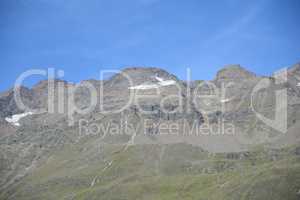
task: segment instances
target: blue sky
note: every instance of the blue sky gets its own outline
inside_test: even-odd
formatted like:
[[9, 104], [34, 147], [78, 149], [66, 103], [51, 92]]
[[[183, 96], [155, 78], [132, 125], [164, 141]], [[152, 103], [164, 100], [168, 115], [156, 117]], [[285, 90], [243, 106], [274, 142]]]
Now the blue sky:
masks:
[[[103, 69], [121, 69], [127, 66], [154, 66], [163, 68], [183, 79], [186, 75], [185, 71], [186, 67], [191, 68], [193, 79], [212, 79], [217, 71], [225, 65], [230, 64], [240, 64], [246, 68], [260, 75], [268, 75], [277, 69], [294, 64], [300, 61], [300, 0], [294, 0], [201, 0], [187, 0], [181, 1], [165, 0], [51, 0], [0, 0], [0, 7], [0, 91], [10, 88], [18, 76], [27, 69], [44, 69], [51, 67], [65, 71], [65, 79], [74, 82], [92, 78], [99, 79], [99, 71]], [[26, 81], [29, 86], [36, 82], [39, 77], [32, 77]]]

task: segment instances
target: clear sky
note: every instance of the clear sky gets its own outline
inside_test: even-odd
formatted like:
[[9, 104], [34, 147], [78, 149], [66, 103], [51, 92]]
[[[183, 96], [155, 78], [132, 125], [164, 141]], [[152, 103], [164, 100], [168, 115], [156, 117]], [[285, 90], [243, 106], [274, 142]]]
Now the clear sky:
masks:
[[[249, 70], [261, 75], [268, 75], [277, 69], [300, 62], [300, 0], [177, 0], [41, 0], [0, 0], [0, 91], [10, 88], [20, 73], [32, 68], [43, 69], [50, 67], [65, 70], [65, 80], [76, 82], [84, 79], [99, 78], [99, 70], [104, 69], [121, 69], [127, 66], [154, 66], [163, 68], [185, 80], [185, 67], [191, 68], [193, 79], [212, 79], [217, 71], [225, 65], [230, 64], [240, 64]], [[30, 85], [37, 81], [37, 77], [33, 77], [26, 82]]]

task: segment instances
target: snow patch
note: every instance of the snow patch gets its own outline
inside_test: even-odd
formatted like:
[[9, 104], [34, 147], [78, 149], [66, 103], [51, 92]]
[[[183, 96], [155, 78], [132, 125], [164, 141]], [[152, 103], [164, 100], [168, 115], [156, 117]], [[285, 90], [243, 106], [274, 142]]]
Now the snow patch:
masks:
[[157, 83], [161, 86], [165, 86], [174, 85], [176, 82], [173, 80], [168, 80], [164, 81]]
[[175, 85], [176, 83], [176, 81], [172, 80], [164, 80], [161, 78], [156, 76], [155, 78], [158, 82], [154, 84], [143, 84], [131, 87], [129, 87], [129, 89], [140, 90], [156, 89], [160, 87], [165, 86]]
[[231, 101], [231, 99], [221, 99], [220, 101], [221, 103], [225, 103]]
[[159, 82], [163, 82], [164, 80], [161, 78], [156, 76], [155, 79], [159, 81]]
[[299, 83], [298, 81], [297, 86], [300, 87], [300, 82]]
[[19, 120], [29, 115], [31, 115], [34, 113], [30, 112], [26, 112], [24, 113], [17, 114], [10, 116], [12, 117], [6, 117], [5, 120], [15, 126], [20, 126]]
[[140, 90], [142, 90], [155, 89], [159, 87], [157, 84], [147, 84], [149, 85], [145, 84], [141, 84], [143, 85], [140, 85], [129, 87], [129, 89]]

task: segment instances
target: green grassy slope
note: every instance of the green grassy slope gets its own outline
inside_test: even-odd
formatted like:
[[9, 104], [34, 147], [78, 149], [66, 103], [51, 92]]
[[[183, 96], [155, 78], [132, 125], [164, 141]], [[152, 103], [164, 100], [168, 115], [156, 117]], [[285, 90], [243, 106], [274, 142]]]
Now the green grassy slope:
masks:
[[97, 145], [97, 140], [89, 139], [78, 144], [67, 146], [50, 156], [48, 160], [27, 176], [11, 190], [1, 194], [0, 199], [80, 199], [131, 200], [135, 199], [140, 200], [160, 199], [165, 200], [173, 199], [188, 200], [254, 200], [258, 199], [287, 200], [299, 199], [300, 181], [300, 156], [295, 154], [295, 148], [276, 150], [257, 148], [251, 152], [227, 154], [210, 154], [197, 147], [185, 144], [132, 146], [128, 148], [118, 145]]

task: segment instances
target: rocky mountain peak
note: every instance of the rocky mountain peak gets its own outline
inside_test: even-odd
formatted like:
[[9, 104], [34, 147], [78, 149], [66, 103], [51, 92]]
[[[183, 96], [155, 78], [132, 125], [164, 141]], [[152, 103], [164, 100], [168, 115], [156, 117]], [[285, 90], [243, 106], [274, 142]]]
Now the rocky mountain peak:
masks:
[[84, 80], [79, 83], [90, 83], [95, 86], [97, 86], [101, 84], [103, 82], [101, 80], [91, 79], [86, 79], [88, 80]]
[[176, 76], [173, 75], [162, 69], [153, 67], [129, 67], [124, 69], [119, 73], [112, 76], [107, 82], [106, 80], [106, 85], [110, 84], [122, 86], [126, 86], [127, 87], [129, 83], [130, 80], [133, 85], [142, 84], [148, 82], [157, 82], [157, 77], [162, 79], [163, 80], [178, 80]]
[[228, 65], [226, 66], [222, 69], [218, 71], [216, 76], [216, 80], [220, 81], [225, 80], [233, 80], [248, 79], [255, 78], [256, 76], [255, 74], [249, 71], [237, 64], [233, 64], [235, 65]]
[[[42, 80], [35, 85], [34, 85], [32, 89], [35, 90], [40, 90], [41, 88], [41, 90], [45, 89], [47, 90], [49, 80], [45, 79], [47, 80]], [[60, 79], [55, 79], [53, 80], [54, 84], [56, 84], [60, 82], [62, 82], [66, 84], [68, 84], [68, 82]]]
[[172, 75], [168, 72], [160, 68], [152, 67], [130, 67], [128, 68], [124, 68], [126, 69], [122, 70], [122, 73], [125, 73], [129, 75], [130, 77], [135, 78], [139, 76], [146, 77], [144, 78], [156, 76], [163, 78], [177, 78], [173, 75]]

